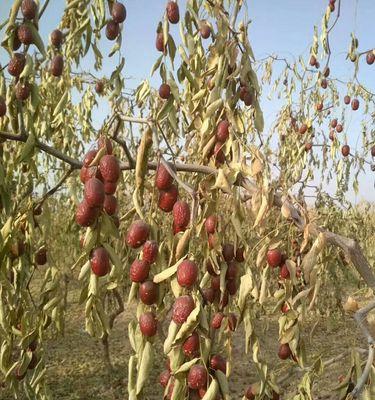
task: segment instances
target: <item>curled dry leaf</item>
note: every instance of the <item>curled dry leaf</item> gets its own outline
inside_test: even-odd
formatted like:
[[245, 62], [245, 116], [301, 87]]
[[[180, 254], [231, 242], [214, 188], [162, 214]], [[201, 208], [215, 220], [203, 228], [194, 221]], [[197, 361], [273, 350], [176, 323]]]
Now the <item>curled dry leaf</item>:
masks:
[[353, 297], [349, 296], [343, 306], [344, 311], [348, 313], [354, 313], [360, 309], [358, 308], [360, 308], [358, 303]]
[[285, 198], [285, 202], [284, 200], [283, 203], [281, 207], [281, 212], [283, 217], [287, 219], [290, 219], [292, 216], [292, 206], [287, 198], [286, 200]]
[[310, 281], [310, 275], [317, 262], [318, 255], [321, 253], [324, 248], [326, 243], [326, 239], [324, 233], [321, 232], [316, 239], [312, 246], [310, 250], [304, 257], [301, 266], [302, 271], [304, 272], [304, 276], [307, 283], [311, 282]]
[[152, 144], [152, 130], [148, 127], [144, 133], [141, 140], [137, 153], [136, 166], [135, 172], [136, 182], [136, 187], [139, 191], [142, 197], [144, 182], [144, 178], [147, 171], [147, 165], [149, 152], [151, 148]]
[[258, 159], [256, 158], [252, 160], [251, 167], [251, 174], [253, 177], [262, 172], [264, 167], [262, 162]]

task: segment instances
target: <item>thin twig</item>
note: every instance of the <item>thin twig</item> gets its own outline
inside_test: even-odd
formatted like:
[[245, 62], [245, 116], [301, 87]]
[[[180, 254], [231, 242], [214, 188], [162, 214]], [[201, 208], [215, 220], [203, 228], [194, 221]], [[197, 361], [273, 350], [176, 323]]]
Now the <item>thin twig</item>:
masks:
[[50, 0], [46, 0], [42, 7], [38, 17], [38, 19], [42, 19], [41, 18], [43, 15], [48, 5]]

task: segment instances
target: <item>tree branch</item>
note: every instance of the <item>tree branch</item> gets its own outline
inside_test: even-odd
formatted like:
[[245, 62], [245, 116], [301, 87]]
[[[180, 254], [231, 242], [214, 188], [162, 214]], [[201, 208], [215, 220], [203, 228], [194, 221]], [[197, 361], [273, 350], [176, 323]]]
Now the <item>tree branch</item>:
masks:
[[[363, 279], [370, 288], [375, 289], [375, 275], [372, 268], [364, 255], [362, 250], [358, 243], [353, 239], [331, 232], [311, 223], [309, 227], [310, 233], [316, 238], [320, 233], [324, 233], [327, 243], [341, 248], [349, 258]], [[306, 222], [299, 211], [289, 199], [283, 200], [281, 194], [275, 194], [273, 202], [274, 205], [280, 208], [285, 204], [290, 211], [292, 220], [299, 230], [303, 231], [306, 225]], [[257, 186], [252, 182], [247, 179], [242, 180], [241, 184], [248, 192], [252, 197], [258, 190]]]
[[353, 397], [353, 398], [357, 398], [361, 393], [365, 385], [368, 380], [369, 375], [371, 371], [374, 360], [375, 351], [374, 349], [374, 345], [370, 345], [369, 347], [368, 358], [364, 369], [361, 376], [352, 392], [351, 393]]

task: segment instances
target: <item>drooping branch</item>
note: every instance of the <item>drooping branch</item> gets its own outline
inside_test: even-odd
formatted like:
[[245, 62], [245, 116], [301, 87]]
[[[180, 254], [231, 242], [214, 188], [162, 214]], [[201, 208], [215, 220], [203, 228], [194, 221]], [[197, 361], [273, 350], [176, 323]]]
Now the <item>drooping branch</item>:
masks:
[[375, 345], [375, 341], [368, 327], [367, 319], [366, 318], [369, 312], [375, 308], [375, 301], [372, 301], [366, 306], [359, 310], [355, 313], [354, 317], [360, 329], [366, 338], [369, 345], [369, 349], [367, 361], [364, 369], [361, 376], [351, 394], [352, 394], [353, 398], [357, 398], [361, 393], [368, 379], [373, 363], [375, 354], [375, 350], [374, 345]]
[[67, 170], [56, 184], [56, 185], [46, 192], [42, 197], [39, 202], [41, 204], [49, 197], [53, 195], [65, 182], [72, 173], [74, 169], [70, 168], [71, 169]]
[[[375, 290], [375, 275], [360, 246], [354, 239], [351, 239], [324, 229], [315, 224], [310, 224], [309, 229], [313, 236], [317, 236], [321, 232], [325, 234], [327, 243], [341, 248], [348, 256], [359, 273], [369, 287]], [[298, 228], [303, 231], [306, 225], [306, 222], [299, 211], [290, 200], [283, 200], [281, 194], [275, 194], [273, 204], [280, 208], [286, 203], [291, 214], [291, 219]], [[45, 152], [69, 164], [74, 169], [78, 169], [82, 167], [82, 162], [76, 160], [52, 147], [41, 142], [37, 141], [36, 146]], [[176, 171], [183, 172], [195, 172], [214, 176], [218, 174], [218, 169], [203, 165], [180, 163], [170, 164]], [[254, 182], [247, 179], [238, 179], [238, 184], [242, 186], [248, 193], [250, 197], [257, 193], [258, 189]], [[16, 135], [0, 131], [0, 137], [10, 140], [25, 142], [28, 139], [21, 135]], [[120, 165], [121, 170], [125, 171], [135, 169], [135, 164], [122, 162]], [[149, 170], [156, 170], [158, 166], [158, 162], [148, 162], [147, 166]], [[133, 118], [131, 122], [145, 123], [150, 125], [150, 120], [137, 118]]]

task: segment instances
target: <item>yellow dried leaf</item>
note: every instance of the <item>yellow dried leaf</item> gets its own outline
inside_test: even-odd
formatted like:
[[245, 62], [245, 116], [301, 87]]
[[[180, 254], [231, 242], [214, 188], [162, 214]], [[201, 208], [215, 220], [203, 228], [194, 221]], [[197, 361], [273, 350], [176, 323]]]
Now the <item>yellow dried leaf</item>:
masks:
[[346, 311], [344, 312], [353, 313], [359, 310], [359, 305], [358, 303], [353, 297], [349, 296], [345, 303], [344, 302], [343, 309]]

